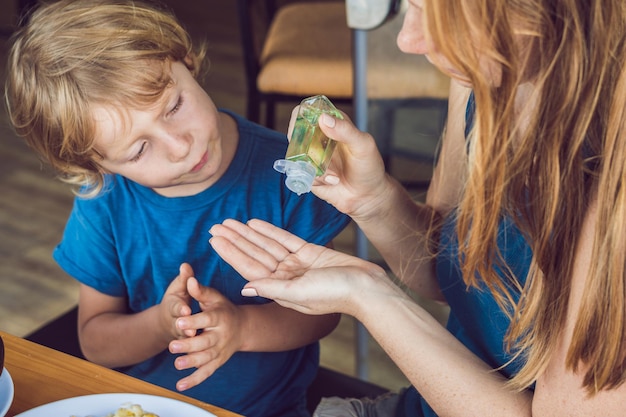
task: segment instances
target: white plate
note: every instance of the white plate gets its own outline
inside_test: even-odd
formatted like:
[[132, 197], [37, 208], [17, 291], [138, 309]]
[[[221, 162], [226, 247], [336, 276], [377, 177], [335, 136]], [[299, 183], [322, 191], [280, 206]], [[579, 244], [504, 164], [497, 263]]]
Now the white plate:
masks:
[[129, 393], [113, 393], [111, 394], [97, 394], [70, 398], [54, 402], [37, 407], [17, 415], [14, 417], [103, 417], [116, 412], [118, 408], [134, 404], [140, 405], [145, 410], [156, 414], [160, 417], [205, 417], [216, 416], [209, 412], [190, 404], [169, 398], [150, 395]]
[[12, 379], [7, 369], [5, 367], [0, 375], [0, 417], [5, 416], [11, 405], [13, 400], [14, 392], [14, 387]]

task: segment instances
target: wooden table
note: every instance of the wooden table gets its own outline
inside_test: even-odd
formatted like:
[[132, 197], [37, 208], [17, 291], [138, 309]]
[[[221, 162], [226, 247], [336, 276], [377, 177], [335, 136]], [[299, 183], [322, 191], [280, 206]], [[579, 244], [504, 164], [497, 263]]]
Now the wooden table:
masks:
[[239, 415], [172, 391], [95, 364], [0, 331], [5, 347], [5, 365], [14, 381], [15, 397], [6, 417], [11, 417], [40, 405], [63, 399], [84, 395], [104, 393], [126, 392], [156, 395], [180, 400], [202, 408], [220, 417], [235, 417]]

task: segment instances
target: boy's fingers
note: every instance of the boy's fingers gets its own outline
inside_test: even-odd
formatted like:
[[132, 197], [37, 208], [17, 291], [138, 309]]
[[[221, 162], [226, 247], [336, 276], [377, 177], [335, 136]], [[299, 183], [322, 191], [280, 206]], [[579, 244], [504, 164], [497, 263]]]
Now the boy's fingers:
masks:
[[194, 275], [194, 273], [193, 269], [190, 264], [186, 263], [182, 263], [179, 268], [179, 274], [182, 276], [190, 277]]

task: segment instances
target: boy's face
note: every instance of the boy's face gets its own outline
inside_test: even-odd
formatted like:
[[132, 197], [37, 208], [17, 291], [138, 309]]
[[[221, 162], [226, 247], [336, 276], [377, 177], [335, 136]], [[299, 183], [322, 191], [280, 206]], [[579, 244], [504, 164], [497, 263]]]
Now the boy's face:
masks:
[[177, 61], [171, 65], [172, 85], [166, 89], [161, 99], [153, 106], [147, 109], [126, 109], [123, 113], [110, 106], [98, 106], [93, 111], [96, 124], [95, 146], [104, 159], [97, 162], [108, 172], [118, 174], [167, 196], [181, 196], [192, 195], [202, 191], [214, 183], [224, 171], [229, 161], [224, 160], [219, 116], [214, 104], [183, 63]]

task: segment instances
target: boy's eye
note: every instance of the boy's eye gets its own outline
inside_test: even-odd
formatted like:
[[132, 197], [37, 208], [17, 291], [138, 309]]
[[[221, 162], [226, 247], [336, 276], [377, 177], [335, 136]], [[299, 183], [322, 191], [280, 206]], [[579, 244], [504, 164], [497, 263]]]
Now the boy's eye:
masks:
[[139, 151], [135, 156], [131, 158], [131, 162], [137, 162], [143, 155], [145, 151], [146, 143], [147, 142], [143, 142]]
[[168, 113], [168, 115], [172, 115], [176, 113], [180, 108], [182, 105], [183, 101], [182, 96], [180, 96], [177, 101], [175, 105]]

